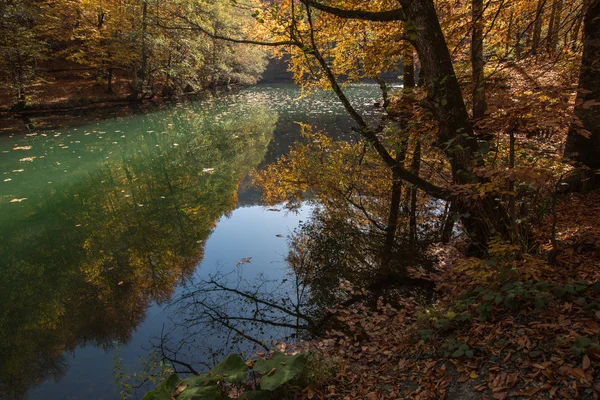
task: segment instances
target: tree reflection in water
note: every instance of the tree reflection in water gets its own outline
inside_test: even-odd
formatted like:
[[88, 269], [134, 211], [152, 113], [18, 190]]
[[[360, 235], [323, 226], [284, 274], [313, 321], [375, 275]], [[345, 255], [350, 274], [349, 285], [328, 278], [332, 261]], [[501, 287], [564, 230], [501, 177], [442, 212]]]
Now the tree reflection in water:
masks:
[[[0, 397], [23, 398], [30, 387], [38, 385], [49, 377], [60, 378], [68, 368], [64, 355], [80, 346], [92, 345], [108, 350], [116, 340], [125, 344], [131, 337], [133, 329], [141, 323], [150, 304], [168, 302], [175, 287], [191, 274], [202, 257], [204, 244], [219, 217], [232, 210], [237, 202], [237, 186], [250, 169], [262, 162], [277, 121], [276, 114], [263, 108], [247, 109], [243, 115], [229, 116], [210, 115], [196, 103], [165, 112], [132, 118], [126, 122], [113, 122], [120, 130], [111, 130], [110, 121], [103, 126], [104, 132], [85, 133], [87, 127], [72, 131], [72, 137], [30, 138], [35, 158], [12, 188], [11, 196], [28, 199], [16, 205], [4, 200], [0, 206], [0, 305]], [[15, 170], [19, 159], [11, 160], [12, 151], [0, 166], [5, 170]], [[64, 157], [67, 140], [71, 140], [70, 146], [82, 157]]]
[[[231, 351], [240, 352], [271, 348], [273, 339], [308, 337], [336, 327], [336, 320], [327, 310], [340, 304], [347, 307], [359, 301], [374, 305], [379, 297], [392, 304], [406, 296], [433, 296], [433, 285], [424, 276], [432, 270], [433, 257], [427, 250], [442, 234], [448, 218], [443, 205], [423, 196], [415, 200], [411, 187], [403, 188], [399, 200], [392, 240], [387, 227], [391, 214], [388, 203], [381, 200], [392, 196], [396, 188], [384, 166], [378, 165], [362, 143], [336, 142], [318, 135], [312, 143], [298, 144], [292, 152], [259, 176], [258, 180], [265, 190], [265, 197], [272, 202], [285, 202], [292, 210], [307, 201], [315, 204], [312, 218], [295, 231], [289, 243], [290, 251], [287, 258], [290, 268], [288, 277], [278, 281], [245, 279], [242, 268], [232, 273], [217, 274], [190, 287], [172, 306], [178, 308], [171, 326], [185, 338], [183, 342], [169, 341], [174, 335], [167, 334], [155, 343], [165, 359], [187, 371], [185, 364], [195, 365], [209, 353], [217, 361]], [[329, 155], [342, 153], [338, 160]], [[359, 288], [357, 292], [349, 291], [349, 287]]]

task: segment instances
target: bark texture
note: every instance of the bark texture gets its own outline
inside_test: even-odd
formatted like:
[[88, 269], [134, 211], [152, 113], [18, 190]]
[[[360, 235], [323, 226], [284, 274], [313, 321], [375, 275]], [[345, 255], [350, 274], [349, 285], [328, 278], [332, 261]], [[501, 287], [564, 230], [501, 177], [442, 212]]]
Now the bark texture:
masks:
[[584, 22], [584, 46], [575, 113], [578, 120], [572, 125], [568, 135], [565, 150], [565, 155], [595, 171], [600, 169], [600, 106], [593, 103], [600, 102], [600, 6], [599, 0], [594, 0], [587, 10]]

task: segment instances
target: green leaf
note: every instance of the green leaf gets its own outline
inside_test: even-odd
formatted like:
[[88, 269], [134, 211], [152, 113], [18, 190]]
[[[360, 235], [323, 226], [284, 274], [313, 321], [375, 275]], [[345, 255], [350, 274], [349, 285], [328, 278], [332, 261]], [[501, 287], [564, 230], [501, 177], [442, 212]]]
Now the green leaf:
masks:
[[181, 383], [189, 387], [202, 387], [214, 384], [222, 378], [218, 377], [215, 377], [208, 374], [200, 374], [202, 375], [187, 377]]
[[212, 386], [200, 387], [196, 386], [191, 388], [189, 387], [182, 391], [177, 398], [177, 400], [216, 400], [223, 399], [218, 386]]
[[452, 359], [453, 358], [457, 358], [463, 356], [465, 354], [463, 350], [461, 349], [459, 349], [457, 350], [451, 354]]
[[238, 400], [267, 400], [271, 399], [271, 392], [265, 391], [249, 391], [244, 393], [238, 397]]
[[566, 292], [566, 291], [563, 287], [557, 286], [555, 286], [552, 290], [553, 293], [556, 297], [561, 298], [563, 297]]
[[254, 365], [253, 370], [261, 374], [265, 374], [261, 377], [260, 388], [264, 390], [273, 390], [295, 377], [301, 372], [305, 365], [306, 361], [306, 354], [300, 354], [293, 356], [288, 356], [281, 352], [277, 352], [268, 360], [258, 360]]
[[164, 381], [157, 385], [155, 389], [147, 393], [143, 398], [143, 400], [171, 400], [171, 395], [175, 390], [181, 380], [177, 374], [173, 374]]
[[222, 378], [224, 382], [236, 383], [240, 383], [244, 381], [248, 374], [248, 367], [241, 357], [237, 354], [232, 354], [227, 357], [210, 370], [211, 374], [215, 377]]
[[473, 350], [468, 350], [466, 351], [465, 352], [465, 356], [470, 359], [474, 356]]
[[418, 330], [417, 333], [422, 340], [428, 340], [433, 334], [433, 330], [429, 329], [424, 329], [426, 330]]
[[439, 329], [446, 330], [448, 329], [450, 325], [450, 321], [447, 319], [440, 319], [436, 321], [435, 322], [435, 327]]
[[145, 394], [142, 400], [154, 400], [156, 392], [153, 390]]
[[442, 106], [446, 106], [448, 103], [447, 98], [446, 100], [445, 98], [441, 100], [441, 104]]
[[540, 310], [545, 307], [548, 302], [548, 299], [542, 296], [538, 295], [537, 295], [534, 300], [535, 306], [535, 311]]

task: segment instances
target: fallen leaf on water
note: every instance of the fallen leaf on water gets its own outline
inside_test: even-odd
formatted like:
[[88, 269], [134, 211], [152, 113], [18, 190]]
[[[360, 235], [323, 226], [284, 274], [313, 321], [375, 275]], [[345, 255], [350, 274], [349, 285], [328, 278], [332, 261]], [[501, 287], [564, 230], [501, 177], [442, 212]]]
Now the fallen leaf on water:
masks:
[[247, 258], [243, 258], [235, 265], [238, 267], [239, 267], [244, 264], [251, 263], [251, 261], [252, 257], [245, 257]]
[[28, 198], [15, 198], [13, 199], [9, 202], [14, 203], [21, 202], [27, 199]]

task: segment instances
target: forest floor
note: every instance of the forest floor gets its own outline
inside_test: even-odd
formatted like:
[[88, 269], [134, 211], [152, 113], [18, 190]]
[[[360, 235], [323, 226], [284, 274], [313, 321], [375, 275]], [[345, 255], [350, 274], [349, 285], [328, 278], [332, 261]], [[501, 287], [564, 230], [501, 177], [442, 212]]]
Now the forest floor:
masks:
[[[509, 244], [491, 244], [490, 257], [485, 260], [465, 257], [461, 239], [432, 249], [437, 258], [436, 269], [425, 277], [436, 283], [435, 299], [426, 301], [416, 296], [403, 298], [393, 307], [381, 300], [375, 308], [358, 304], [350, 308], [331, 310], [340, 322], [340, 326], [328, 332], [324, 338], [305, 344], [307, 350], [315, 350], [334, 360], [338, 367], [335, 374], [327, 376], [304, 390], [304, 399], [446, 399], [567, 398], [599, 399], [600, 393], [600, 189], [586, 194], [558, 194], [554, 213], [550, 212], [535, 226], [528, 241], [531, 247], [523, 251]], [[503, 133], [511, 122], [498, 116], [519, 115], [519, 142], [524, 149], [534, 140], [536, 150], [542, 158], [560, 160], [574, 94], [573, 85], [561, 83], [558, 77], [542, 73], [535, 76], [527, 66], [513, 65], [509, 81], [504, 80], [489, 92], [492, 118], [482, 121], [477, 129]], [[548, 262], [548, 255], [553, 249], [557, 250], [554, 264]]]
[[[88, 102], [125, 100], [129, 92], [127, 77], [117, 73], [113, 81], [112, 92], [108, 92], [106, 81], [97, 79], [94, 70], [73, 62], [58, 59], [54, 59], [41, 66], [38, 78], [26, 87], [27, 103], [29, 109], [39, 109], [82, 105]], [[14, 96], [10, 87], [3, 85], [0, 89], [0, 110], [7, 111], [14, 104]]]
[[[600, 393], [600, 286], [589, 282], [600, 282], [600, 190], [586, 195], [567, 195], [557, 203], [559, 250], [556, 264], [552, 266], [524, 259], [517, 262], [522, 276], [533, 273], [531, 279], [500, 281], [474, 279], [460, 261], [460, 252], [454, 245], [438, 249], [438, 270], [429, 277], [437, 283], [436, 301], [426, 305], [418, 298], [405, 298], [401, 307], [393, 307], [380, 303], [377, 310], [363, 306], [334, 311], [345, 327], [328, 333], [328, 337], [313, 344], [319, 351], [333, 358], [340, 365], [336, 375], [306, 390], [307, 398], [380, 399], [411, 398], [430, 399], [582, 398], [597, 399]], [[540, 233], [552, 231], [552, 218], [548, 217], [534, 239], [547, 245], [549, 237]]]

